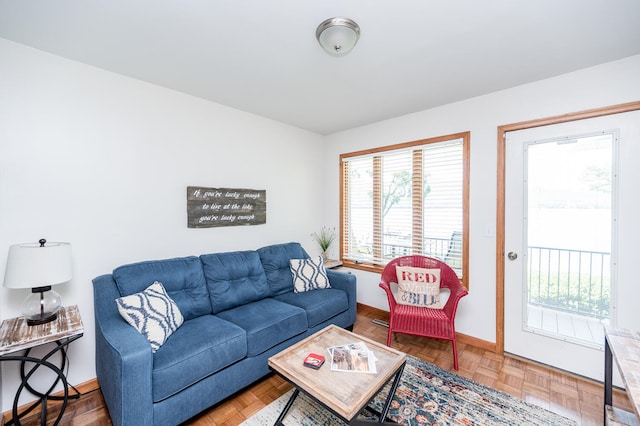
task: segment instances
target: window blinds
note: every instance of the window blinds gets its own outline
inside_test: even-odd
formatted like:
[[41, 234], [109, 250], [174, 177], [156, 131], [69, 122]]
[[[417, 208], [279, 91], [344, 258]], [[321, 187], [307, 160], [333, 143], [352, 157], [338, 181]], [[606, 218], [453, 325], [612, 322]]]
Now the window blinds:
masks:
[[395, 257], [412, 254], [422, 254], [438, 257], [459, 268], [461, 264], [462, 248], [464, 181], [463, 138], [408, 146], [392, 150], [342, 157], [343, 215], [342, 219], [343, 259], [382, 265]]

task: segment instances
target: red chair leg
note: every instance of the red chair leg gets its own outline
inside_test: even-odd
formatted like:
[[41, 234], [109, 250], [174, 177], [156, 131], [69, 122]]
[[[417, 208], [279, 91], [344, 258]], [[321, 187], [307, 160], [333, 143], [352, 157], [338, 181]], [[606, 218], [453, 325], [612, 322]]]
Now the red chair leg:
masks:
[[453, 354], [454, 362], [454, 370], [458, 370], [458, 357], [456, 341], [455, 336], [454, 339], [452, 341]]
[[387, 341], [387, 346], [390, 347], [391, 345], [392, 332], [389, 324], [388, 336]]

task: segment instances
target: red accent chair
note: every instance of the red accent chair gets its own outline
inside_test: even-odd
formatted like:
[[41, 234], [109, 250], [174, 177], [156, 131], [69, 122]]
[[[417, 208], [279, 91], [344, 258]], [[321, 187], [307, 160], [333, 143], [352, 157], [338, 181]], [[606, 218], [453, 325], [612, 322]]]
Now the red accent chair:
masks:
[[[454, 271], [445, 263], [437, 259], [418, 255], [398, 257], [388, 263], [383, 270], [379, 286], [386, 291], [390, 310], [390, 318], [388, 331], [387, 346], [391, 345], [392, 332], [450, 340], [452, 343], [454, 359], [454, 369], [458, 370], [458, 361], [454, 320], [459, 300], [468, 294]], [[398, 304], [391, 288], [391, 283], [397, 284], [396, 266], [408, 266], [441, 270], [441, 277], [440, 288], [450, 288], [450, 295], [442, 309], [436, 309]]]

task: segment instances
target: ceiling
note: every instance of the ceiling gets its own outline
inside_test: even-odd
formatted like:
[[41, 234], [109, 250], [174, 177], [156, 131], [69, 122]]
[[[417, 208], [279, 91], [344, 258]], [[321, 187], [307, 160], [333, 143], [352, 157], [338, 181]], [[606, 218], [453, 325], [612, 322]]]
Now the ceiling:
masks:
[[[0, 0], [0, 36], [41, 50], [319, 133], [327, 134], [512, 87], [640, 53], [640, 0], [407, 0], [155, 0]], [[335, 58], [322, 51], [315, 38], [315, 29], [324, 19], [341, 15], [355, 20], [361, 27], [361, 40], [347, 56]]]

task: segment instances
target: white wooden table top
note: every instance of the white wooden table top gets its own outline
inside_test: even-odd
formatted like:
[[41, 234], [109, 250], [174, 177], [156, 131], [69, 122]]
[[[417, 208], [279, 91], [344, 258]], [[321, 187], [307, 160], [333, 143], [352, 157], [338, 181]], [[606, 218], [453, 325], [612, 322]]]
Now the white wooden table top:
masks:
[[31, 326], [27, 325], [26, 319], [22, 316], [5, 320], [3, 320], [0, 326], [0, 356], [10, 353], [31, 348], [62, 339], [83, 334], [84, 330], [79, 310], [77, 305], [70, 306], [61, 308], [57, 315], [57, 319], [45, 324]]

